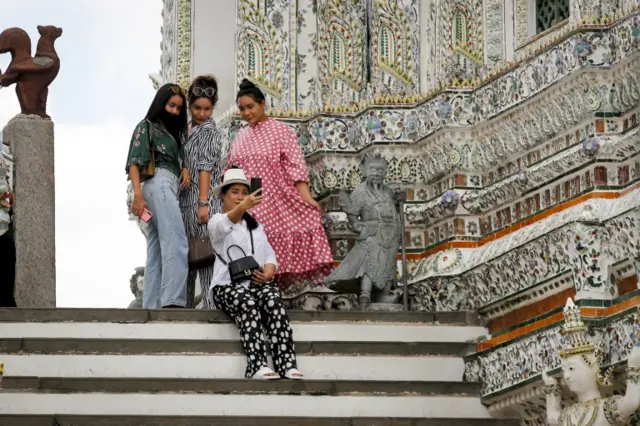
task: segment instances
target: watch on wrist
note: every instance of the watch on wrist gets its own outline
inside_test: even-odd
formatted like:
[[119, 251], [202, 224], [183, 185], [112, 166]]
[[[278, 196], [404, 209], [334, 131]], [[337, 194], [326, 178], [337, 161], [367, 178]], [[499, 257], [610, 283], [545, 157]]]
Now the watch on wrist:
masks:
[[207, 201], [198, 201], [198, 206], [201, 207], [208, 207], [209, 205]]

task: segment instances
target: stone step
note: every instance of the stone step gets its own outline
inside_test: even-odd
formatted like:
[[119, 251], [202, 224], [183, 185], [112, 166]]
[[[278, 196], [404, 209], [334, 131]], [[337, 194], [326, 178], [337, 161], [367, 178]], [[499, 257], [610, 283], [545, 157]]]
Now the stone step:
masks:
[[[6, 376], [67, 377], [95, 377], [114, 378], [123, 377], [134, 378], [138, 377], [159, 378], [165, 377], [210, 379], [215, 378], [235, 379], [244, 377], [246, 359], [244, 355], [196, 355], [184, 354], [144, 355], [98, 354], [94, 355], [60, 354], [49, 355], [33, 354], [0, 354], [0, 359], [4, 364]], [[458, 382], [462, 381], [464, 366], [462, 357], [424, 356], [310, 355], [298, 356], [298, 364], [308, 380], [366, 380], [399, 381], [437, 381]]]
[[202, 417], [194, 416], [88, 416], [52, 415], [35, 416], [23, 415], [0, 415], [0, 426], [519, 426], [519, 421], [507, 419], [477, 419], [433, 418], [336, 418], [282, 417], [239, 417], [225, 416], [221, 417], [213, 416]]
[[300, 369], [307, 375], [304, 381], [260, 381], [243, 379], [246, 362], [235, 324], [221, 311], [178, 310], [49, 309], [0, 309], [0, 358], [5, 367], [4, 389], [0, 391], [0, 425], [22, 426], [195, 425], [409, 426], [516, 425], [517, 422], [492, 419], [478, 396], [479, 384], [462, 382], [464, 367], [462, 357], [474, 349], [473, 341], [487, 333], [474, 314], [463, 312], [440, 313], [391, 312], [290, 311]]
[[73, 392], [80, 393], [98, 392], [111, 393], [141, 393], [164, 392], [216, 394], [277, 394], [300, 395], [328, 395], [333, 396], [357, 394], [371, 394], [391, 396], [414, 395], [469, 395], [476, 396], [480, 390], [480, 383], [465, 382], [380, 381], [336, 380], [309, 380], [297, 381], [289, 380], [263, 381], [243, 379], [186, 379], [164, 378], [83, 378], [45, 377], [17, 377], [5, 376], [2, 381], [2, 392], [23, 391], [46, 393], [58, 392], [63, 393]]
[[[150, 323], [66, 322], [32, 323], [28, 322], [0, 322], [0, 339], [15, 338], [80, 338], [84, 339], [101, 338], [147, 339], [222, 340], [239, 340], [238, 329], [234, 323], [163, 322], [155, 321]], [[484, 327], [473, 326], [427, 325], [419, 323], [402, 323], [329, 321], [331, 322], [292, 322], [295, 339], [318, 342], [324, 341], [419, 342], [463, 342], [473, 340], [488, 333]]]
[[370, 395], [318, 396], [314, 395], [254, 394], [225, 395], [217, 394], [145, 393], [33, 393], [3, 391], [0, 398], [0, 414], [20, 414], [41, 415], [52, 414], [106, 416], [121, 415], [186, 416], [241, 416], [264, 417], [284, 416], [289, 417], [340, 418], [363, 417], [435, 418], [463, 418], [490, 419], [490, 414], [478, 397], [462, 396], [386, 396]]
[[[120, 354], [124, 355], [145, 354], [244, 354], [239, 338], [235, 340], [179, 340], [157, 339], [75, 339], [55, 338], [28, 338], [0, 339], [0, 353], [9, 354], [15, 353], [28, 354]], [[322, 355], [362, 355], [395, 356], [463, 356], [473, 351], [474, 344], [459, 342], [363, 342], [345, 341], [339, 342], [295, 341], [296, 354], [309, 356]]]
[[[0, 308], [0, 322], [94, 322], [137, 323], [178, 321], [185, 322], [220, 323], [231, 323], [230, 318], [221, 311], [216, 310], [210, 311], [186, 309], [160, 309], [156, 310], [134, 309], [39, 308]], [[476, 313], [463, 311], [445, 312], [369, 312], [347, 311], [287, 311], [292, 322], [359, 322], [441, 324], [454, 325], [481, 325], [479, 318]]]

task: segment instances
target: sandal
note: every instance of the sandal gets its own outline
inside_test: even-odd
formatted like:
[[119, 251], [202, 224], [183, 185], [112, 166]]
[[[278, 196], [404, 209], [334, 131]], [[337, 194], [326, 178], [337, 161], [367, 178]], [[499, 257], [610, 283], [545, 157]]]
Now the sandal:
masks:
[[304, 376], [299, 370], [295, 368], [291, 368], [285, 373], [285, 377], [289, 379], [296, 380], [301, 380], [305, 377]]
[[265, 366], [261, 368], [252, 376], [252, 379], [263, 380], [271, 380], [280, 379], [280, 376], [267, 366]]

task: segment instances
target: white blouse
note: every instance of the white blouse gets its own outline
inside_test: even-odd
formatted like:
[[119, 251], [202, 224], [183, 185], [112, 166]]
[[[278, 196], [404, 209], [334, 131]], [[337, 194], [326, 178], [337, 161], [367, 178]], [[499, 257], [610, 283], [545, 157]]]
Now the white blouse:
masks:
[[[251, 243], [249, 231], [245, 220], [235, 224], [228, 218], [227, 214], [217, 213], [211, 217], [208, 223], [208, 230], [211, 243], [214, 249], [227, 263], [240, 258], [244, 256], [241, 250], [236, 247], [232, 247], [227, 251], [230, 246], [236, 245], [242, 248], [247, 256], [251, 255]], [[253, 256], [259, 265], [272, 264], [277, 267], [275, 252], [268, 241], [262, 225], [252, 231], [254, 246], [254, 252]], [[212, 280], [210, 284], [210, 289], [217, 285], [226, 285], [231, 283], [228, 266], [223, 264], [220, 259], [216, 258]], [[240, 284], [247, 286], [251, 280], [246, 280]]]

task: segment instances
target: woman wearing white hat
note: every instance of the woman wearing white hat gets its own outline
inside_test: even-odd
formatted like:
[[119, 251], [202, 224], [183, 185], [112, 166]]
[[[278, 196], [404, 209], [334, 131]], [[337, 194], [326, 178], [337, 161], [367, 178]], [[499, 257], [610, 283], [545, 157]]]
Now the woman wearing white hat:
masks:
[[[239, 328], [241, 340], [247, 357], [246, 377], [258, 379], [277, 379], [284, 377], [291, 379], [302, 379], [304, 375], [298, 370], [291, 326], [280, 297], [279, 291], [273, 280], [277, 264], [274, 250], [268, 241], [263, 228], [247, 211], [263, 202], [260, 189], [249, 195], [250, 186], [242, 169], [232, 168], [225, 172], [222, 183], [214, 187], [213, 194], [221, 198], [223, 213], [214, 214], [208, 224], [209, 238], [219, 260], [215, 262], [211, 289], [214, 304], [233, 318]], [[267, 355], [263, 334], [268, 336], [276, 372], [267, 366]]]

